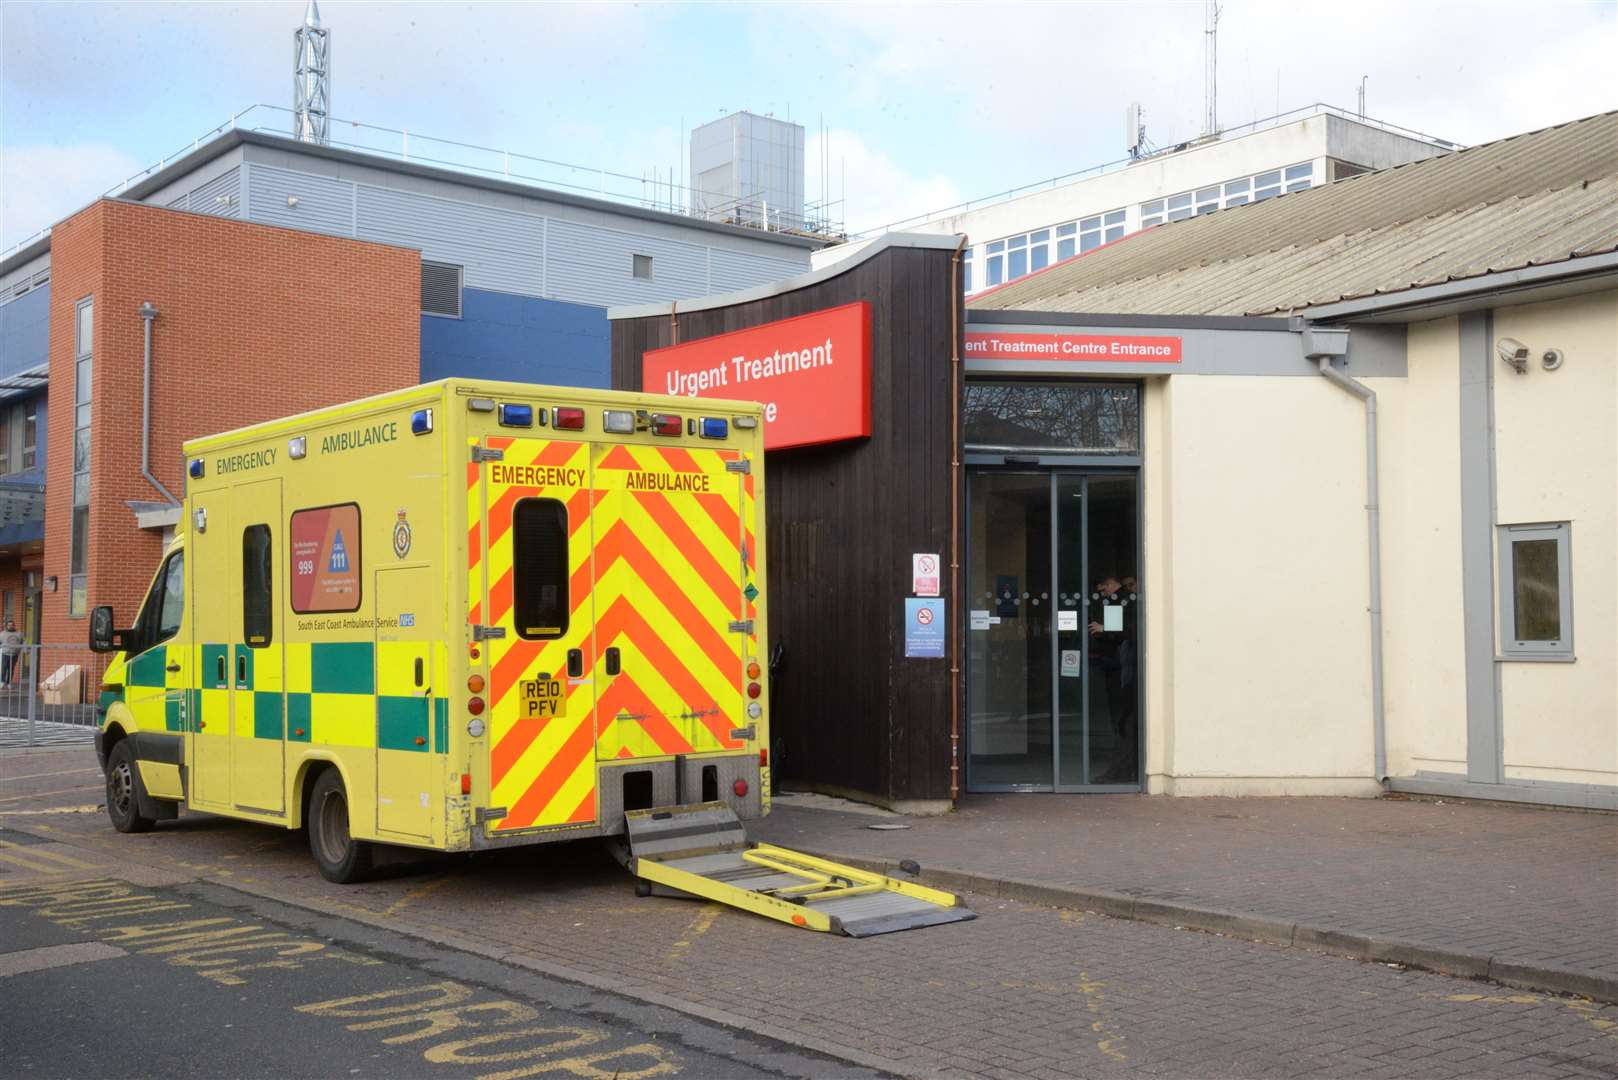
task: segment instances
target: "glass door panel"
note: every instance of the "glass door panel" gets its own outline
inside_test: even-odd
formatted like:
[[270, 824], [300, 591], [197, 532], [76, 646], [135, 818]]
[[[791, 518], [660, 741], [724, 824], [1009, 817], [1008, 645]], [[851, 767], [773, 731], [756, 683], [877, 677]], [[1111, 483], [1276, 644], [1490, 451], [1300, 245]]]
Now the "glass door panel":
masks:
[[976, 472], [969, 476], [969, 549], [967, 574], [968, 648], [969, 785], [978, 790], [1049, 789], [1053, 786], [1054, 728], [1052, 721], [1053, 636], [1051, 479], [1049, 473]]
[[1055, 495], [1057, 566], [1057, 657], [1058, 739], [1057, 784], [1071, 788], [1086, 784], [1085, 691], [1092, 675], [1087, 669], [1087, 655], [1090, 645], [1087, 571], [1084, 558], [1085, 518], [1085, 476], [1065, 472], [1055, 474]]
[[1084, 785], [1134, 786], [1140, 783], [1139, 763], [1140, 639], [1139, 635], [1138, 530], [1137, 481], [1134, 475], [1093, 475], [1086, 478], [1084, 541], [1086, 558], [1087, 610], [1087, 714]]

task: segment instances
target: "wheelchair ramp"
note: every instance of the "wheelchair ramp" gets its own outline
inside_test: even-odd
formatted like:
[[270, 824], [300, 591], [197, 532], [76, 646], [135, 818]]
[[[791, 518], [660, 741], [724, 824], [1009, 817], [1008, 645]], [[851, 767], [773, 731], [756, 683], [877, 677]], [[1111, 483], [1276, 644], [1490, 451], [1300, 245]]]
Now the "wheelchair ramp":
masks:
[[769, 845], [749, 843], [741, 822], [725, 802], [627, 812], [628, 869], [660, 891], [703, 898], [811, 930], [862, 937], [976, 918], [953, 894]]

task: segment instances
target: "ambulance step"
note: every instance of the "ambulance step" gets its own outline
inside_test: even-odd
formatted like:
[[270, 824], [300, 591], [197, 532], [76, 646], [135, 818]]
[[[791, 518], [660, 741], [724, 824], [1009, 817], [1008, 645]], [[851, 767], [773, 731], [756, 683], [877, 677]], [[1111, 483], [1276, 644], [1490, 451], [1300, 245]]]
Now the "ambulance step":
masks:
[[628, 869], [657, 889], [714, 901], [808, 929], [862, 937], [976, 918], [953, 894], [769, 845], [748, 842], [743, 825], [727, 803], [709, 803], [627, 812]]

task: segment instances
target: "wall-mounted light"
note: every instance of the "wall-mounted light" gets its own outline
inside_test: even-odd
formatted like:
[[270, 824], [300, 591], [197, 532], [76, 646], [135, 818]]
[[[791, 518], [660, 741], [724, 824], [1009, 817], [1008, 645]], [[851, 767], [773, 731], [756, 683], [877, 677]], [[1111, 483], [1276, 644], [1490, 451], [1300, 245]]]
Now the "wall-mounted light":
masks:
[[57, 592], [58, 588], [58, 576], [48, 576], [45, 580], [45, 585], [46, 591], [53, 593]]
[[295, 208], [298, 206], [300, 201], [298, 197], [290, 194], [286, 199], [287, 206], [290, 208]]
[[1506, 337], [1500, 339], [1497, 343], [1497, 350], [1501, 360], [1519, 374], [1525, 373], [1530, 350], [1527, 346], [1512, 338]]

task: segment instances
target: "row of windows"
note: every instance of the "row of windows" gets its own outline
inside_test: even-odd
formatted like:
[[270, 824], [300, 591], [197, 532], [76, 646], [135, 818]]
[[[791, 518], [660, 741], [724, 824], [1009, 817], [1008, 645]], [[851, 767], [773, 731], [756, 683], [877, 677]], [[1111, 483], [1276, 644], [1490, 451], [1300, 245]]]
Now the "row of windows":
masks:
[[1281, 168], [1144, 203], [1140, 207], [1142, 228], [1218, 210], [1263, 200], [1280, 194], [1309, 188], [1312, 183], [1313, 165], [1309, 161]]
[[[983, 287], [991, 287], [1009, 282], [1121, 238], [1125, 230], [1125, 210], [1120, 209], [991, 242], [985, 246]], [[965, 290], [974, 290], [972, 252], [968, 249], [965, 260]]]

